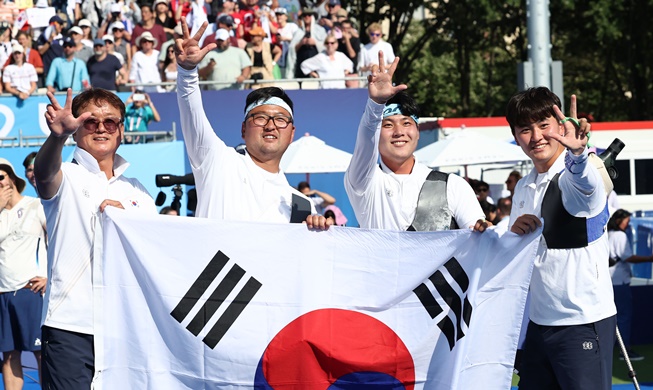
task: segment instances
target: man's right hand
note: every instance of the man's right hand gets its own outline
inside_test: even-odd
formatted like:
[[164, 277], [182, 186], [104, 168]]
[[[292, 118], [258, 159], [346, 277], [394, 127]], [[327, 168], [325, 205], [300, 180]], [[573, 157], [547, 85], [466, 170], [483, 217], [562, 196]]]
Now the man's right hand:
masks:
[[397, 67], [399, 61], [399, 57], [395, 57], [394, 61], [390, 66], [386, 66], [385, 64], [383, 51], [379, 50], [378, 55], [378, 65], [374, 64], [371, 68], [371, 73], [368, 77], [368, 91], [370, 99], [379, 104], [384, 104], [397, 93], [408, 88], [405, 84], [395, 86], [392, 81], [393, 75]]
[[528, 234], [534, 231], [539, 227], [543, 225], [539, 218], [534, 215], [529, 214], [525, 214], [518, 217], [512, 225], [511, 232], [521, 235]]
[[214, 43], [211, 43], [201, 50], [199, 46], [199, 41], [208, 25], [209, 24], [205, 21], [195, 35], [191, 38], [185, 18], [181, 18], [182, 28], [183, 33], [182, 38], [177, 39], [175, 43], [175, 54], [178, 65], [187, 70], [192, 70], [199, 64], [209, 51], [214, 49], [218, 46]]
[[45, 114], [46, 122], [53, 136], [59, 138], [65, 138], [74, 133], [91, 115], [90, 111], [82, 114], [76, 119], [72, 113], [72, 90], [68, 88], [65, 106], [61, 107], [59, 103], [54, 96], [52, 92], [48, 91], [47, 96], [51, 102], [47, 106]]

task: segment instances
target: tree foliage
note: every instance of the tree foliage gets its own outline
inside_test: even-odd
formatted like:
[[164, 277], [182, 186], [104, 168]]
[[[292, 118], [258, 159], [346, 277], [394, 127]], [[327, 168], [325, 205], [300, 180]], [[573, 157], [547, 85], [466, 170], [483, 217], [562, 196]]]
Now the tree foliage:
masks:
[[[410, 0], [349, 0], [348, 4], [354, 18], [359, 21], [362, 40], [366, 39], [364, 28], [372, 22], [385, 21], [389, 32], [387, 38], [401, 58], [396, 80], [408, 83], [411, 93], [420, 100], [425, 115], [442, 116], [501, 116], [509, 97], [516, 92], [517, 65], [528, 58], [526, 0], [456, 0], [434, 1]], [[565, 95], [578, 94], [579, 109], [593, 115], [596, 120], [653, 120], [653, 70], [653, 30], [647, 16], [653, 12], [653, 0], [550, 0], [552, 59], [563, 61]]]

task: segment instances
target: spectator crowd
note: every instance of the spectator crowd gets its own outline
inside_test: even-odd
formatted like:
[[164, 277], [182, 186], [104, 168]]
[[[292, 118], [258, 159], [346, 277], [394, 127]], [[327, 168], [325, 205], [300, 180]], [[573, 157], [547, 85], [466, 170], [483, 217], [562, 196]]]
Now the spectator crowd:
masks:
[[359, 79], [345, 80], [367, 75], [379, 52], [383, 50], [387, 64], [393, 63], [394, 55], [392, 46], [384, 40], [381, 25], [375, 22], [365, 28], [370, 42], [363, 46], [355, 21], [351, 20], [339, 0], [302, 1], [298, 13], [279, 6], [279, 1], [244, 0], [240, 1], [218, 0], [119, 0], [76, 0], [73, 5], [56, 0], [40, 0], [34, 6], [53, 10], [48, 25], [43, 27], [34, 27], [24, 20], [26, 14], [12, 2], [0, 2], [0, 61], [3, 65], [1, 92], [12, 94], [24, 101], [40, 87], [55, 92], [72, 88], [75, 92], [95, 87], [116, 91], [134, 91], [136, 87], [125, 84], [141, 84], [138, 88], [146, 92], [173, 91], [177, 75], [173, 43], [182, 36], [180, 21], [183, 17], [194, 32], [204, 22], [211, 22], [200, 40], [201, 48], [214, 43], [215, 48], [200, 66], [200, 78], [216, 82], [206, 87], [212, 89], [244, 89], [246, 80], [256, 80], [253, 89], [273, 85], [273, 79], [324, 78], [319, 84], [319, 88], [351, 88], [360, 86]]

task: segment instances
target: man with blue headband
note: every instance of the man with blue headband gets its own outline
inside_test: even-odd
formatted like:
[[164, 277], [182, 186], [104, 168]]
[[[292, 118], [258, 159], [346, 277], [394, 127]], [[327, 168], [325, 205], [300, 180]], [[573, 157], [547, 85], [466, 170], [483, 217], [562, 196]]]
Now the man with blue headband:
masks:
[[[345, 188], [361, 228], [397, 230], [431, 231], [464, 228], [472, 228], [483, 232], [488, 225], [484, 218], [484, 214], [470, 185], [461, 177], [432, 170], [416, 161], [414, 155], [419, 137], [418, 119], [419, 109], [416, 103], [405, 91], [406, 85], [393, 86], [392, 77], [398, 63], [398, 58], [388, 67], [375, 65], [368, 79], [369, 98], [359, 128], [353, 157], [345, 175]], [[379, 64], [384, 64], [383, 53], [379, 51]]]
[[280, 167], [281, 158], [293, 139], [295, 131], [293, 119], [293, 102], [282, 89], [274, 87], [257, 89], [247, 96], [241, 133], [247, 147], [243, 155], [225, 144], [214, 132], [203, 110], [197, 66], [208, 52], [217, 46], [213, 43], [200, 50], [198, 42], [206, 27], [206, 23], [190, 38], [187, 23], [182, 19], [183, 38], [176, 41], [175, 49], [178, 65], [177, 91], [182, 131], [197, 187], [198, 197], [196, 216], [200, 217], [230, 220], [285, 223], [292, 222], [306, 222], [309, 228], [327, 229], [328, 225], [325, 218], [317, 214], [309, 199], [290, 185]]

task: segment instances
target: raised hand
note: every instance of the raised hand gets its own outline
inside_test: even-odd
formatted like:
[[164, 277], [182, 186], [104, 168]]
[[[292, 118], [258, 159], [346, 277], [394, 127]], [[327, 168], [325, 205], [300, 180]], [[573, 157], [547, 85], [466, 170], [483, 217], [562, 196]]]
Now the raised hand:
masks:
[[373, 65], [371, 69], [371, 73], [368, 77], [368, 92], [371, 99], [377, 103], [384, 104], [397, 93], [408, 88], [404, 83], [395, 87], [392, 82], [392, 78], [399, 62], [399, 57], [396, 57], [392, 64], [388, 66], [385, 65], [383, 50], [378, 52], [378, 65]]
[[576, 95], [571, 95], [571, 100], [569, 117], [565, 117], [561, 110], [556, 106], [553, 107], [557, 118], [562, 124], [564, 131], [562, 135], [552, 131], [548, 136], [556, 140], [576, 155], [580, 155], [587, 145], [589, 138], [588, 133], [590, 132], [591, 126], [589, 122], [585, 118], [578, 120], [577, 117], [577, 102]]
[[190, 70], [194, 69], [201, 61], [209, 51], [214, 49], [218, 46], [214, 43], [211, 43], [201, 50], [198, 43], [208, 25], [206, 20], [191, 39], [186, 19], [181, 17], [182, 28], [182, 38], [177, 39], [175, 42], [175, 54], [178, 65], [185, 69]]
[[52, 135], [58, 138], [62, 138], [67, 137], [75, 132], [91, 115], [89, 112], [83, 113], [76, 119], [72, 113], [72, 90], [68, 88], [66, 100], [64, 107], [61, 106], [54, 96], [52, 92], [47, 92], [47, 96], [51, 103], [47, 105], [45, 114], [46, 122], [47, 123]]

